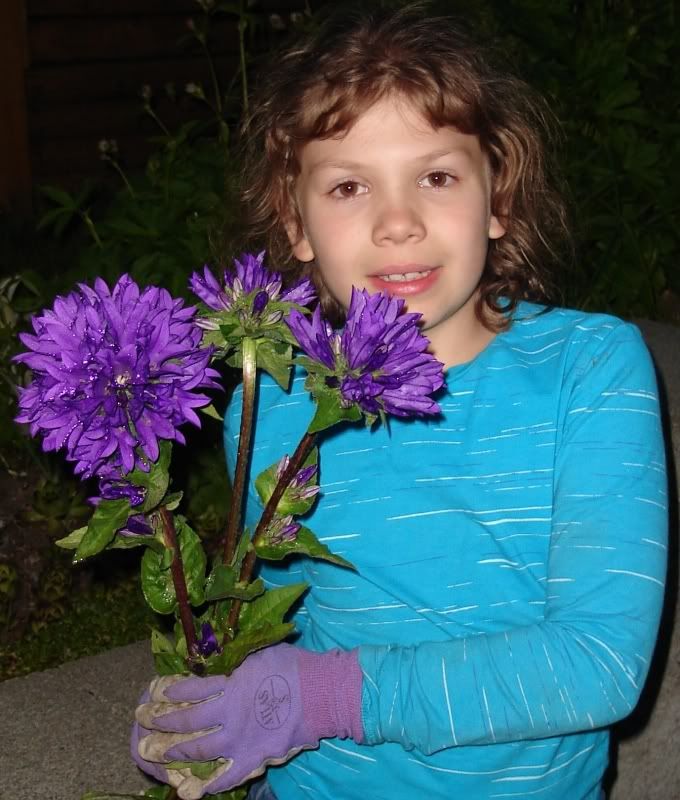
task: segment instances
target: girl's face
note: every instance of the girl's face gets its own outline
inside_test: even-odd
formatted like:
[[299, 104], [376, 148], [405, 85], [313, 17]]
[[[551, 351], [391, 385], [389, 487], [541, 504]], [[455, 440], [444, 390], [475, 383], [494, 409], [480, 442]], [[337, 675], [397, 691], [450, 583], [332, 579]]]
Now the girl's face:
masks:
[[343, 137], [311, 141], [299, 152], [301, 170], [295, 189], [303, 226], [302, 231], [289, 229], [294, 254], [300, 261], [314, 261], [323, 281], [334, 298], [347, 308], [353, 286], [404, 298], [409, 311], [420, 312], [435, 355], [448, 366], [472, 359], [494, 336], [479, 321], [473, 312], [479, 284], [485, 264], [489, 238], [500, 238], [505, 231], [499, 219], [490, 212], [490, 170], [476, 136], [463, 134], [450, 127], [435, 129], [399, 97], [388, 97], [373, 105]]

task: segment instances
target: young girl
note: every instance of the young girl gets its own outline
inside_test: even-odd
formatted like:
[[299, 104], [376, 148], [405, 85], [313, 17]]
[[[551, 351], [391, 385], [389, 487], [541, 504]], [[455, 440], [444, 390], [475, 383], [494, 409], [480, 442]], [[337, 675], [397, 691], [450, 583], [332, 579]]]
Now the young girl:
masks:
[[[562, 226], [562, 205], [547, 181], [542, 146], [542, 110], [522, 83], [494, 69], [448, 20], [423, 17], [412, 9], [393, 15], [336, 20], [280, 59], [256, 102], [249, 133], [251, 153], [245, 191], [258, 233], [268, 235], [271, 263], [278, 268], [284, 252], [314, 277], [326, 311], [341, 319], [353, 286], [405, 298], [409, 310], [420, 312], [434, 353], [447, 366], [441, 416], [433, 420], [391, 420], [389, 427], [333, 429], [322, 444], [321, 499], [309, 522], [320, 538], [357, 567], [357, 572], [310, 560], [261, 569], [270, 586], [306, 580], [311, 586], [296, 617], [298, 640], [257, 652], [230, 677], [163, 679], [152, 686], [151, 701], [138, 709], [133, 754], [145, 771], [168, 780], [163, 764], [173, 759], [225, 759], [218, 773], [205, 780], [185, 776], [175, 779], [183, 799], [224, 790], [271, 769], [251, 791], [252, 798], [374, 800], [525, 798], [588, 800], [599, 798], [608, 754], [608, 726], [630, 713], [639, 698], [652, 654], [664, 590], [667, 521], [663, 448], [654, 371], [637, 329], [612, 317], [549, 307], [546, 269]], [[266, 378], [260, 388], [253, 475], [294, 448], [314, 412], [298, 373], [289, 396]], [[233, 468], [238, 434], [238, 395], [226, 420], [225, 444]], [[250, 522], [260, 513], [254, 491], [247, 502]]]

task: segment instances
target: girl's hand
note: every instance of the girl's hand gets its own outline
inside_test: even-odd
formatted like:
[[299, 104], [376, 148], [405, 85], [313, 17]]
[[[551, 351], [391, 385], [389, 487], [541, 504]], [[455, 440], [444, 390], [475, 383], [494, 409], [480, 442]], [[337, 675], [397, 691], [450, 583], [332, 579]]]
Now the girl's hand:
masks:
[[[301, 750], [317, 747], [320, 739], [328, 737], [352, 738], [362, 742], [361, 703], [362, 675], [356, 651], [315, 653], [286, 644], [279, 644], [251, 654], [230, 676], [188, 677], [174, 675], [155, 678], [137, 711], [132, 736], [133, 758], [142, 769], [162, 781], [175, 786], [182, 800], [196, 800], [206, 794], [229, 790], [263, 773], [268, 765], [283, 763]], [[164, 765], [174, 761], [211, 761], [222, 760], [208, 778], [195, 778], [188, 769], [168, 770]]]

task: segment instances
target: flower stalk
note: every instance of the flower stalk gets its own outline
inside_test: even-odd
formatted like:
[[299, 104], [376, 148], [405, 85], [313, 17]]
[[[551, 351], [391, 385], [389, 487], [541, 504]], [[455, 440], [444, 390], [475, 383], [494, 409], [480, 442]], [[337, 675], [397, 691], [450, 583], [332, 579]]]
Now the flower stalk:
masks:
[[240, 525], [251, 444], [255, 399], [257, 359], [257, 344], [252, 338], [244, 338], [242, 345], [242, 375], [243, 379], [242, 388], [242, 407], [239, 442], [234, 477], [233, 492], [226, 533], [224, 551], [224, 564], [230, 564], [236, 549]]
[[198, 674], [202, 672], [198, 659], [199, 651], [194, 622], [189, 601], [187, 587], [180, 549], [172, 515], [165, 507], [160, 507], [160, 516], [162, 521], [165, 544], [174, 553], [170, 569], [177, 599], [179, 615], [187, 645], [188, 655], [187, 664], [193, 673]]
[[[316, 433], [306, 432], [301, 439], [295, 451], [286, 467], [283, 471], [269, 500], [261, 516], [253, 536], [253, 544], [260, 542], [273, 518], [280, 500], [289, 484], [301, 468], [315, 444], [316, 440]], [[247, 554], [242, 564], [239, 581], [243, 583], [249, 583], [257, 558], [254, 546]], [[235, 637], [242, 600], [233, 600], [228, 619], [228, 630], [232, 638]]]

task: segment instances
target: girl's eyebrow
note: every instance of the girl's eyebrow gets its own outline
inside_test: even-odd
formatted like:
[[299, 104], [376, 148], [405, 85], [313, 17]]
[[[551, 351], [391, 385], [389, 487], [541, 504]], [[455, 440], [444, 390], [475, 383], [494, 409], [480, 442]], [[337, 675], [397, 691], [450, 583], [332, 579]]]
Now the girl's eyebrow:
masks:
[[[321, 160], [311, 166], [309, 170], [310, 174], [323, 169], [340, 169], [352, 172], [364, 170], [370, 164], [346, 160]], [[448, 147], [443, 149], [432, 151], [416, 157], [412, 161], [416, 164], [422, 164], [437, 160], [449, 155], [462, 156], [467, 159], [471, 159], [471, 154], [465, 146], [458, 147]]]

